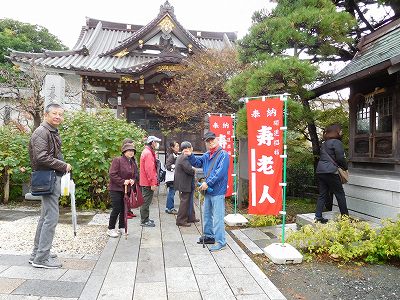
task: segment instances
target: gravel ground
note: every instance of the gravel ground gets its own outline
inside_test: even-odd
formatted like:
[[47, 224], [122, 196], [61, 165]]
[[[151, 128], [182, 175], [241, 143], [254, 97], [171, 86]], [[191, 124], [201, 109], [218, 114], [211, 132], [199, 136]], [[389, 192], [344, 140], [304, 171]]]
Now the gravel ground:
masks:
[[[108, 239], [106, 233], [108, 218], [108, 214], [100, 214], [96, 216], [97, 222], [92, 222], [88, 224], [78, 224], [77, 236], [74, 239], [73, 232], [72, 224], [58, 224], [54, 238], [52, 251], [64, 257], [98, 257], [105, 246]], [[0, 254], [30, 254], [33, 246], [34, 237], [39, 216], [29, 216], [13, 221], [0, 221]], [[21, 210], [27, 210], [27, 207]]]
[[400, 299], [400, 270], [399, 265], [368, 265], [360, 266], [350, 265], [340, 266], [336, 263], [322, 262], [315, 261], [311, 262], [304, 262], [298, 265], [276, 265], [259, 257], [259, 261], [264, 260], [262, 263], [263, 269], [267, 276], [288, 299], [322, 299], [326, 300], [331, 299], [366, 299], [370, 300], [383, 299]]

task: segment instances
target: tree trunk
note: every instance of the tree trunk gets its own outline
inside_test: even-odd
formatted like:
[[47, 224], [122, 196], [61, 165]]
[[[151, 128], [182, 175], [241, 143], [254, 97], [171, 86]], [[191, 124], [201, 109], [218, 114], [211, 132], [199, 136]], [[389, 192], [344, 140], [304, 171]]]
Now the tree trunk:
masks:
[[6, 167], [4, 170], [4, 197], [3, 202], [5, 205], [8, 204], [9, 200], [10, 184], [10, 176], [8, 172], [8, 168]]
[[[319, 159], [320, 153], [320, 149], [319, 140], [316, 128], [315, 121], [315, 120], [310, 117], [307, 121], [307, 126], [310, 137], [311, 142], [314, 161], [314, 175]], [[303, 100], [302, 103], [307, 115], [311, 116], [311, 109], [309, 105], [309, 101], [307, 100]], [[315, 177], [315, 183], [316, 181], [316, 175]]]
[[32, 132], [37, 128], [40, 126], [42, 119], [40, 115], [38, 114], [37, 114], [33, 116], [34, 122], [34, 126]]

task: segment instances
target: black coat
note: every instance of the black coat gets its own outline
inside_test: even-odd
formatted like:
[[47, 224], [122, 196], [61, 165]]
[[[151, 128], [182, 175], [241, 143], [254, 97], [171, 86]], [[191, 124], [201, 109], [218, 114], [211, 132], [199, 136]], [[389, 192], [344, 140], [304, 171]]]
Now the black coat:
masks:
[[[336, 163], [336, 164], [342, 168], [342, 169], [347, 170], [348, 168], [343, 145], [341, 141], [337, 139], [330, 139], [325, 141], [321, 148], [320, 159], [317, 166], [316, 173], [337, 173], [337, 168], [332, 161], [332, 158]], [[329, 158], [328, 153], [330, 156]]]
[[192, 166], [188, 160], [188, 156], [182, 154], [176, 159], [175, 166], [174, 185], [174, 189], [181, 192], [191, 192], [193, 189], [194, 181], [194, 177], [195, 171], [192, 167]]

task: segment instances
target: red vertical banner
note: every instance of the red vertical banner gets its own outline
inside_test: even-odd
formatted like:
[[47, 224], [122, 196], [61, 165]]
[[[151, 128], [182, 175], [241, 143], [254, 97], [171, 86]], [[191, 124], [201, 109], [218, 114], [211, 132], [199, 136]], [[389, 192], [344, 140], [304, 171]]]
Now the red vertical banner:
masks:
[[282, 177], [283, 159], [279, 156], [283, 154], [283, 131], [280, 130], [283, 125], [283, 102], [278, 98], [272, 99], [260, 99], [249, 100], [246, 105], [247, 113], [248, 135], [249, 186], [249, 214], [266, 215], [278, 215], [282, 207], [282, 188], [279, 184], [282, 182]]
[[233, 191], [233, 172], [234, 168], [233, 164], [234, 144], [233, 138], [234, 134], [233, 129], [233, 120], [232, 116], [228, 115], [212, 115], [209, 117], [210, 131], [214, 132], [219, 140], [219, 145], [229, 154], [230, 160], [229, 168], [228, 173], [228, 178], [227, 191], [225, 195], [227, 197], [232, 195]]

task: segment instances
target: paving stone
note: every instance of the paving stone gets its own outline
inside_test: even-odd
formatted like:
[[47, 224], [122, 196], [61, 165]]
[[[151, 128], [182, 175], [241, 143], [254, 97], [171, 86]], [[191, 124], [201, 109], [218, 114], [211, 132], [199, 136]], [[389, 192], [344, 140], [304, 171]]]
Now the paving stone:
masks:
[[182, 240], [179, 242], [164, 242], [163, 245], [163, 251], [164, 255], [165, 265], [166, 268], [171, 267], [191, 267], [190, 263], [189, 258]]
[[25, 265], [25, 267], [28, 263], [29, 257], [29, 255], [15, 255], [5, 254], [1, 254], [0, 257], [0, 265], [13, 266], [21, 266]]
[[241, 300], [270, 300], [270, 299], [266, 294], [262, 293], [262, 294], [243, 295], [238, 295], [237, 294], [236, 299]]
[[27, 266], [12, 266], [0, 274], [0, 277], [14, 278], [27, 279], [41, 279], [45, 278], [48, 280], [57, 280], [68, 270], [64, 269], [52, 269], [36, 268], [29, 265]]
[[95, 260], [81, 259], [64, 259], [60, 257], [61, 262], [62, 260], [63, 268], [67, 269], [82, 270], [89, 270], [89, 271], [93, 270], [94, 266], [96, 265], [96, 261]]
[[[270, 237], [273, 238], [280, 238], [280, 237], [282, 234], [282, 225], [275, 225], [277, 226], [272, 226], [262, 227], [259, 229]], [[285, 236], [291, 232], [293, 231], [297, 231], [298, 229], [298, 225], [295, 223], [288, 223], [290, 224], [285, 224]], [[310, 218], [311, 218], [312, 222], [314, 218], [314, 213], [312, 213]]]
[[232, 230], [232, 232], [246, 247], [251, 253], [256, 254], [263, 254], [263, 250], [256, 244], [250, 239], [249, 240], [248, 236], [243, 233], [240, 229], [236, 230]]
[[137, 282], [135, 285], [133, 300], [167, 300], [167, 296], [165, 282], [163, 281], [161, 282]]
[[24, 279], [10, 278], [0, 278], [0, 294], [8, 294], [12, 292], [13, 291], [25, 281]]
[[58, 280], [61, 281], [82, 282], [86, 282], [88, 279], [91, 273], [91, 271], [85, 270], [75, 270], [69, 269], [71, 270], [67, 270], [67, 272]]
[[162, 246], [161, 233], [159, 227], [155, 226], [157, 227], [143, 227], [142, 235], [141, 239], [141, 243], [140, 247], [143, 248], [157, 248]]
[[196, 281], [193, 271], [191, 267], [177, 267], [173, 268], [165, 268], [166, 273], [166, 277], [167, 289], [168, 293], [171, 292], [190, 292], [199, 290]]
[[248, 294], [256, 294], [263, 293], [263, 291], [258, 284], [245, 268], [226, 268], [222, 269], [223, 273], [235, 296], [239, 295]]
[[227, 299], [236, 299], [232, 292], [227, 282], [222, 274], [208, 274], [206, 275], [196, 275], [196, 277], [200, 290], [202, 297], [204, 300]]
[[86, 283], [86, 284], [79, 298], [81, 300], [96, 300], [101, 289], [104, 280], [104, 276], [101, 276], [91, 275]]
[[123, 236], [122, 235], [120, 239], [113, 258], [113, 262], [137, 262], [140, 242], [140, 237], [136, 237], [132, 235], [129, 234], [127, 239]]
[[256, 240], [267, 239], [269, 238], [266, 234], [259, 229], [257, 228], [246, 228], [240, 230], [252, 240]]
[[226, 249], [216, 252], [212, 252], [212, 254], [217, 264], [220, 268], [238, 268], [243, 267], [242, 263], [240, 261], [237, 257], [231, 250], [229, 247], [224, 248]]
[[[263, 249], [264, 248], [272, 243], [275, 243], [280, 241], [277, 239], [263, 239], [261, 240], [253, 240], [253, 241], [257, 246], [258, 247]], [[263, 251], [262, 253], [264, 253]]]
[[209, 254], [205, 255], [190, 255], [190, 260], [193, 270], [194, 274], [218, 274], [221, 272], [213, 257]]
[[135, 276], [137, 264], [136, 262], [112, 262], [108, 271], [101, 289], [99, 293], [98, 299], [102, 299], [106, 300], [113, 299], [132, 299], [133, 292], [135, 280]]
[[[19, 286], [12, 294], [32, 295], [37, 296], [63, 297], [71, 298], [75, 298], [79, 297], [84, 286], [84, 283], [78, 282], [70, 282], [62, 281], [64, 282], [49, 280], [27, 280]], [[43, 278], [47, 278], [44, 275]]]
[[30, 296], [20, 295], [16, 295], [0, 294], [0, 300], [38, 300], [42, 297], [36, 296]]
[[0, 265], [0, 273], [4, 271], [5, 270], [11, 266], [7, 265]]
[[56, 297], [41, 297], [40, 300], [76, 300], [79, 298], [72, 298]]
[[201, 300], [202, 298], [200, 292], [192, 292], [174, 293], [169, 293], [168, 291], [168, 300], [183, 300], [181, 299], [189, 300]]
[[266, 295], [271, 299], [286, 299], [284, 296], [263, 272], [239, 246], [240, 245], [236, 244], [230, 236], [227, 236], [227, 241], [231, 249], [235, 254], [244, 266], [249, 272], [263, 290]]
[[158, 282], [165, 281], [164, 266], [162, 250], [161, 248], [144, 248], [140, 250], [137, 270], [136, 277], [136, 282]]
[[116, 248], [118, 244], [118, 239], [112, 239], [110, 238], [107, 243], [103, 251], [100, 256], [99, 260], [97, 262], [92, 274], [95, 275], [101, 275], [105, 276], [107, 274], [108, 268], [110, 264], [114, 254]]
[[91, 254], [87, 254], [85, 255], [84, 255], [82, 259], [89, 260], [93, 260], [97, 261], [99, 259], [100, 255]]

